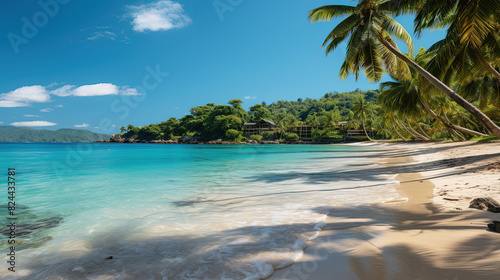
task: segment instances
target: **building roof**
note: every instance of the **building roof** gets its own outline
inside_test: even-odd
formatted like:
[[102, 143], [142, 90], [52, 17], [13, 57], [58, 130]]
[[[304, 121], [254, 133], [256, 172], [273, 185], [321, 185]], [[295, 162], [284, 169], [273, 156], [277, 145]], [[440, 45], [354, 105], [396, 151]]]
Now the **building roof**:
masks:
[[269, 120], [265, 119], [260, 119], [262, 120], [258, 122], [265, 122], [274, 126], [277, 126], [275, 123]]
[[259, 122], [255, 123], [244, 123], [244, 126], [249, 126], [256, 125], [260, 123], [266, 123], [273, 126], [278, 126], [275, 123], [269, 120], [265, 119], [261, 119]]

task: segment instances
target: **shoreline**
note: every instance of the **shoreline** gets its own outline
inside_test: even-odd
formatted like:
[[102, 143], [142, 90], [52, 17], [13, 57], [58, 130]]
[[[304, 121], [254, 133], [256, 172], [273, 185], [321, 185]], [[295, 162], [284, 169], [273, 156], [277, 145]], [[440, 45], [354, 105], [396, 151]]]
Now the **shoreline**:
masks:
[[150, 141], [144, 140], [127, 140], [119, 139], [122, 141], [105, 140], [93, 141], [92, 143], [100, 144], [105, 143], [128, 144], [197, 144], [201, 145], [206, 144], [229, 145], [264, 145], [269, 144], [302, 145], [335, 144], [355, 143], [360, 142], [364, 142], [359, 140], [354, 139], [350, 140], [348, 139], [344, 139], [337, 141], [328, 141], [302, 140], [290, 142], [281, 142], [277, 140], [263, 140], [259, 142], [254, 140], [248, 140], [244, 142], [227, 141], [223, 141], [220, 139], [216, 140], [204, 141], [178, 141], [178, 139], [174, 140], [154, 140]]
[[[464, 188], [474, 182], [473, 186], [489, 183], [499, 185], [500, 181], [491, 182], [492, 176], [499, 180], [500, 152], [500, 142], [482, 144], [474, 142], [457, 143], [375, 143], [359, 145], [380, 145], [381, 149], [388, 148], [390, 152], [378, 161], [381, 167], [393, 168], [398, 183], [393, 186], [407, 199], [391, 201], [385, 203], [330, 209], [324, 230], [320, 232], [318, 238], [308, 243], [303, 257], [289, 267], [276, 271], [269, 279], [343, 279], [477, 279], [481, 277], [500, 277], [500, 234], [487, 231], [487, 223], [494, 219], [500, 219], [499, 214], [468, 208], [468, 203], [472, 198], [489, 196], [500, 200], [500, 190], [495, 190], [492, 186]], [[450, 195], [453, 200], [446, 200]]]

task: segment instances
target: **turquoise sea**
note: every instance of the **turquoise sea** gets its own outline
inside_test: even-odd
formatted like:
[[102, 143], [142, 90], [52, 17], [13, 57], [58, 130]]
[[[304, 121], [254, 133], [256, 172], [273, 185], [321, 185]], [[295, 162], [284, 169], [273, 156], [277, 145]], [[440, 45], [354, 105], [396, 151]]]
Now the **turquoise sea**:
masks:
[[[396, 191], [392, 186], [394, 174], [380, 174], [374, 171], [377, 155], [371, 146], [320, 145], [181, 145], [129, 144], [5, 144], [0, 144], [0, 169], [4, 175], [0, 201], [5, 219], [3, 223], [7, 224], [7, 168], [16, 168], [16, 211], [17, 221], [16, 252], [17, 260], [15, 273], [7, 271], [6, 261], [2, 262], [0, 279], [264, 279], [276, 269], [290, 265], [302, 255], [306, 240], [314, 239], [324, 225], [327, 209], [336, 206], [381, 202], [399, 198]], [[8, 254], [7, 237], [3, 231], [2, 255]]]

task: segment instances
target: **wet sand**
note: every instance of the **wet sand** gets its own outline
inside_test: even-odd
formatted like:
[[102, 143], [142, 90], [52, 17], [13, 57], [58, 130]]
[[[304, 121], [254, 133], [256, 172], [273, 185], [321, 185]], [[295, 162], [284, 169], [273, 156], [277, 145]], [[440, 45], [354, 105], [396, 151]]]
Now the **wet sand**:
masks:
[[[378, 144], [386, 156], [378, 161], [382, 168], [393, 168], [400, 183], [393, 186], [398, 190], [405, 199], [378, 204], [329, 209], [326, 227], [315, 240], [309, 242], [302, 258], [294, 264], [277, 272], [269, 279], [343, 279], [451, 279], [455, 280], [474, 279], [500, 279], [500, 234], [488, 231], [486, 226], [492, 219], [500, 220], [500, 214], [491, 213], [467, 208], [470, 198], [488, 196], [500, 200], [500, 174], [495, 167], [500, 161], [500, 143], [481, 144], [473, 142], [466, 143], [418, 144]], [[456, 199], [448, 200], [449, 195]]]

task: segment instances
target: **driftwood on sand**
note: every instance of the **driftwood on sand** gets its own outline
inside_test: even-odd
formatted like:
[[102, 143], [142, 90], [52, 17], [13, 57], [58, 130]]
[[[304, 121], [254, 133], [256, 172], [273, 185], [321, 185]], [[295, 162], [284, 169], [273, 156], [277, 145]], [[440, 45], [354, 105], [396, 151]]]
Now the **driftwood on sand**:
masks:
[[481, 210], [485, 210], [497, 213], [500, 213], [500, 203], [493, 199], [489, 197], [484, 197], [486, 198], [477, 198], [473, 199], [470, 203], [469, 208], [475, 208]]

